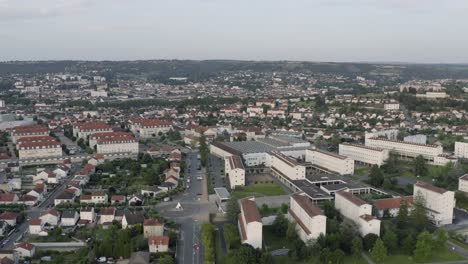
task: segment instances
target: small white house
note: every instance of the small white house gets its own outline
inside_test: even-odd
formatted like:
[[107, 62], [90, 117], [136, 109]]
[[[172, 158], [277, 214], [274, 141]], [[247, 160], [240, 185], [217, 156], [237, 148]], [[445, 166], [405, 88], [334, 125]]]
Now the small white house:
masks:
[[61, 222], [61, 226], [75, 226], [79, 219], [79, 215], [76, 211], [72, 210], [67, 210], [69, 211], [64, 211], [62, 214]]

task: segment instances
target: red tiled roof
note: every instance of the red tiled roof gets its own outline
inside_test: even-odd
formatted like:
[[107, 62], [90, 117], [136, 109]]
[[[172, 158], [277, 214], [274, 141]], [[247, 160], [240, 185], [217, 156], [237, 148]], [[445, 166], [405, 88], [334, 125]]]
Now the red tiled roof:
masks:
[[123, 201], [125, 200], [125, 196], [123, 195], [112, 195], [111, 198], [112, 201]]
[[79, 129], [80, 130], [87, 130], [106, 129], [110, 129], [112, 128], [103, 122], [99, 121], [93, 121], [95, 122], [80, 123], [76, 123], [74, 126], [74, 127]]
[[172, 125], [172, 122], [158, 119], [149, 119], [141, 118], [137, 118], [130, 121], [136, 124], [139, 124], [140, 126], [149, 127], [169, 126]]
[[38, 198], [34, 196], [30, 195], [23, 195], [19, 200], [24, 202], [31, 201], [29, 202], [36, 201], [37, 201]]
[[25, 142], [21, 144], [18, 145], [19, 148], [38, 147], [48, 147], [50, 146], [61, 147], [61, 145], [59, 142], [53, 141], [49, 141], [47, 142]]
[[145, 219], [143, 225], [146, 226], [162, 226], [162, 223], [157, 219]]
[[256, 203], [248, 198], [244, 198], [240, 200], [241, 208], [247, 223], [254, 222], [261, 222], [261, 217], [258, 208], [257, 209]]
[[87, 201], [92, 199], [92, 196], [90, 195], [81, 195], [80, 200], [83, 201]]
[[415, 184], [415, 185], [424, 189], [425, 189], [442, 194], [448, 191], [444, 189], [424, 182], [418, 181]]
[[335, 193], [340, 195], [351, 202], [358, 206], [363, 206], [361, 205], [368, 204], [366, 202], [349, 192], [344, 191], [340, 191]]
[[120, 137], [116, 137], [106, 138], [101, 138], [97, 139], [97, 142], [100, 143], [106, 143], [117, 142], [117, 143], [121, 142], [136, 141], [135, 137], [131, 136], [124, 136]]
[[24, 242], [16, 244], [16, 248], [22, 248], [26, 250], [30, 251], [35, 247], [31, 244], [26, 242]]
[[53, 209], [50, 209], [46, 211], [42, 213], [41, 212], [41, 216], [48, 215], [48, 214], [53, 215], [57, 217], [59, 216], [59, 212], [57, 210]]
[[132, 134], [128, 132], [102, 132], [98, 133], [94, 133], [89, 136], [90, 139], [110, 138], [119, 137], [127, 137], [132, 136]]
[[29, 225], [41, 225], [42, 221], [42, 220], [38, 218], [33, 218], [35, 219], [31, 219], [28, 221]]
[[406, 202], [408, 205], [412, 203], [413, 201], [413, 196], [408, 196], [404, 197], [398, 197], [394, 198], [380, 199], [375, 201], [374, 204], [376, 207], [377, 208], [382, 210], [389, 209], [395, 209], [400, 208], [400, 207], [402, 200], [406, 200]]
[[294, 211], [289, 208], [288, 211], [290, 215], [291, 215], [301, 228], [308, 236], [311, 232], [308, 228], [302, 221], [294, 212]]
[[5, 220], [13, 220], [17, 219], [18, 215], [18, 213], [10, 212], [4, 212], [0, 214], [0, 219]]
[[0, 194], [0, 202], [9, 202], [13, 201], [16, 196], [17, 198], [17, 195], [13, 193], [2, 193], [4, 194]]
[[55, 138], [54, 138], [50, 136], [25, 136], [27, 137], [22, 137], [17, 140], [18, 143], [20, 144], [28, 142], [41, 142], [56, 141]]
[[169, 245], [169, 237], [167, 236], [150, 236], [148, 239], [148, 245]]
[[244, 224], [242, 220], [242, 215], [241, 212], [238, 216], [240, 229], [241, 241], [243, 241], [247, 240], [247, 235], [246, 233]]
[[113, 207], [108, 207], [104, 208], [101, 208], [100, 210], [100, 214], [103, 215], [113, 215], [115, 214], [115, 210], [117, 210]]
[[321, 215], [322, 213], [320, 209], [312, 204], [307, 197], [302, 195], [298, 193], [296, 193], [291, 196], [306, 213], [311, 217], [318, 216], [316, 215]]

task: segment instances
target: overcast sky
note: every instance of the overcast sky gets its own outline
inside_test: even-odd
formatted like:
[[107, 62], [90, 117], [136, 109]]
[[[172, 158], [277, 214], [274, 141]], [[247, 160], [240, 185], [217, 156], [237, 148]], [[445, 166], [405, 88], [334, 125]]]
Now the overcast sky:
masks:
[[371, 61], [448, 63], [468, 63], [468, 0], [0, 0], [0, 60], [23, 60], [70, 59], [93, 60], [172, 59], [219, 59], [274, 60], [343, 61]]

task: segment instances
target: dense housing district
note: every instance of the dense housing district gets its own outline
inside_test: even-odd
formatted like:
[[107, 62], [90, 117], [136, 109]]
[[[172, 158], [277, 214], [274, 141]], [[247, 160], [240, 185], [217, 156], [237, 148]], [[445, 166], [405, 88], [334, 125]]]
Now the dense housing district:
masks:
[[[447, 78], [441, 69], [429, 77], [419, 66], [370, 65], [337, 66], [333, 71], [321, 64], [278, 62], [259, 65], [255, 62], [212, 62], [209, 75], [194, 69], [207, 62], [140, 61], [115, 65], [111, 62], [72, 62], [64, 68], [60, 62], [0, 63], [0, 263], [207, 263], [447, 263], [468, 261], [468, 80], [464, 76]], [[24, 71], [8, 70], [13, 64]]]

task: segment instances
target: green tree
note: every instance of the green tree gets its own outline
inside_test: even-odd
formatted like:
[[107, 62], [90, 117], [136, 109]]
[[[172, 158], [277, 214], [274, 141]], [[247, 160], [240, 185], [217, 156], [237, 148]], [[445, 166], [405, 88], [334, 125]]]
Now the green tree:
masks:
[[417, 176], [426, 176], [427, 172], [428, 172], [427, 163], [423, 156], [421, 154], [414, 159], [413, 164], [414, 170], [414, 174]]
[[251, 246], [247, 244], [243, 244], [236, 252], [235, 257], [236, 263], [251, 264], [257, 264], [259, 261], [259, 252], [256, 250]]
[[206, 140], [206, 138], [204, 134], [202, 134], [202, 135], [200, 138], [200, 148], [199, 146], [200, 153], [200, 157], [201, 165], [205, 168], [208, 162], [208, 158], [209, 152], [208, 146]]
[[397, 252], [398, 248], [398, 238], [396, 234], [392, 231], [390, 230], [386, 232], [385, 233], [382, 239], [384, 243], [384, 244], [387, 249], [389, 253], [393, 253]]
[[408, 209], [408, 205], [406, 199], [402, 199], [400, 203], [400, 207], [396, 218], [398, 228], [404, 228], [408, 222], [409, 216]]
[[353, 256], [357, 257], [361, 255], [361, 252], [363, 248], [362, 240], [361, 238], [357, 236], [352, 241], [352, 252]]
[[167, 255], [164, 256], [159, 258], [158, 261], [159, 264], [173, 264], [175, 263], [173, 258], [171, 256]]
[[440, 228], [434, 232], [435, 240], [434, 248], [441, 248], [445, 247], [446, 243], [448, 238], [447, 233], [444, 229]]
[[419, 190], [415, 195], [413, 202], [413, 209], [411, 212], [411, 219], [414, 227], [418, 230], [423, 230], [429, 225], [429, 221], [427, 213], [426, 204], [426, 202]]
[[240, 238], [239, 236], [237, 227], [232, 224], [228, 224], [225, 224], [223, 228], [224, 234], [223, 232], [224, 238], [229, 249], [230, 248], [234, 248], [232, 247], [240, 242]]
[[372, 249], [373, 248], [376, 241], [379, 237], [376, 234], [370, 233], [365, 236], [364, 235], [363, 241], [363, 245], [365, 250], [368, 251]]
[[384, 181], [384, 176], [380, 168], [376, 165], [373, 165], [369, 174], [370, 182], [370, 184], [376, 187], [381, 187]]
[[289, 223], [285, 216], [281, 213], [278, 213], [272, 225], [272, 227], [275, 233], [279, 236], [285, 236], [288, 229], [288, 223]]
[[229, 222], [230, 221], [232, 223], [237, 223], [238, 219], [238, 215], [240, 212], [240, 208], [238, 202], [238, 200], [232, 197], [228, 200], [228, 201], [226, 205], [226, 216]]
[[418, 262], [423, 262], [427, 261], [430, 257], [432, 252], [434, 243], [433, 244], [432, 236], [429, 232], [425, 231], [420, 234], [419, 235], [417, 239], [415, 251], [414, 249], [414, 259]]
[[289, 223], [286, 232], [286, 238], [289, 240], [294, 240], [298, 238], [298, 236], [296, 230], [296, 223]]
[[402, 252], [408, 255], [412, 254], [414, 250], [415, 246], [415, 242], [412, 234], [409, 234], [402, 240], [401, 244], [401, 248]]
[[380, 238], [378, 239], [377, 239], [372, 249], [371, 253], [371, 257], [377, 264], [383, 262], [387, 256], [387, 250], [384, 245], [384, 244]]
[[269, 252], [263, 252], [261, 255], [259, 262], [261, 264], [270, 264], [274, 263], [274, 260], [272, 256]]

